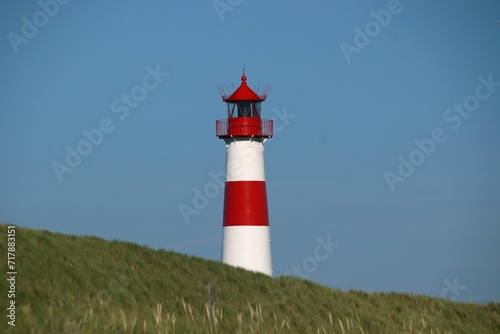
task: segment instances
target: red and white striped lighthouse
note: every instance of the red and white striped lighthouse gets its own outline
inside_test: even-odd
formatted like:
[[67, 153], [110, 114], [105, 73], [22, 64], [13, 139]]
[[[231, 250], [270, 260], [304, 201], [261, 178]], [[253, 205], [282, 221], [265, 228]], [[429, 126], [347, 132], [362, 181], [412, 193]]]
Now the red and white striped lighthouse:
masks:
[[226, 162], [226, 175], [223, 220], [223, 232], [222, 261], [227, 264], [266, 274], [272, 276], [272, 269], [267, 197], [264, 167], [264, 144], [267, 139], [273, 136], [273, 120], [261, 120], [261, 103], [267, 98], [268, 86], [262, 95], [257, 94], [246, 84], [246, 77], [243, 71], [242, 83], [230, 96], [226, 95], [219, 85], [219, 88], [223, 101], [227, 103], [227, 119], [216, 121], [216, 136], [225, 141], [227, 157]]

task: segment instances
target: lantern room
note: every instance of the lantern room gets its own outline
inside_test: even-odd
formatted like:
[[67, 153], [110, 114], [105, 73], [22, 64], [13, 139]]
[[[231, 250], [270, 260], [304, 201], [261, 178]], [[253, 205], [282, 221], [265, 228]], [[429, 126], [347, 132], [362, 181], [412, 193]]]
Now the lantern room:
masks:
[[247, 85], [244, 72], [241, 78], [241, 85], [228, 97], [219, 85], [219, 89], [222, 99], [227, 105], [227, 119], [219, 120], [216, 121], [216, 134], [218, 138], [231, 137], [241, 137], [256, 136], [269, 138], [273, 136], [273, 120], [261, 120], [261, 103], [266, 99], [269, 89], [268, 85], [261, 96], [257, 94]]

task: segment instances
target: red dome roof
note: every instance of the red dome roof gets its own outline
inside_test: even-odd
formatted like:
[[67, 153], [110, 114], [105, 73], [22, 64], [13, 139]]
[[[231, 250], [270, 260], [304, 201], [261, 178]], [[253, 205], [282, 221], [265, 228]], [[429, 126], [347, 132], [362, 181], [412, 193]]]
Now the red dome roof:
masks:
[[265, 95], [260, 96], [255, 93], [246, 83], [246, 76], [243, 74], [241, 78], [242, 82], [239, 88], [236, 89], [230, 97], [223, 99], [225, 102], [248, 101], [264, 101], [266, 97]]

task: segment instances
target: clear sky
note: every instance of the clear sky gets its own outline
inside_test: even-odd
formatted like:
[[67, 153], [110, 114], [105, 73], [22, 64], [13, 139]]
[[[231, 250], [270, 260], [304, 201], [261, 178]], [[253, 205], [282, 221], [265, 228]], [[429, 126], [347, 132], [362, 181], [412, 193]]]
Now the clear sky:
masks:
[[[216, 177], [225, 169], [225, 144], [215, 137], [215, 120], [225, 118], [225, 108], [216, 86], [238, 87], [244, 65], [250, 87], [273, 85], [263, 108], [263, 118], [275, 119], [276, 136], [266, 144], [266, 175], [270, 215], [274, 275], [289, 273], [335, 288], [385, 292], [396, 291], [444, 297], [460, 301], [500, 301], [500, 21], [499, 0], [289, 1], [67, 1], [43, 0], [39, 1], [2, 1], [0, 12], [0, 221], [26, 227], [124, 240], [219, 261], [221, 249], [223, 192]], [[191, 215], [182, 215], [179, 207], [192, 207]]]

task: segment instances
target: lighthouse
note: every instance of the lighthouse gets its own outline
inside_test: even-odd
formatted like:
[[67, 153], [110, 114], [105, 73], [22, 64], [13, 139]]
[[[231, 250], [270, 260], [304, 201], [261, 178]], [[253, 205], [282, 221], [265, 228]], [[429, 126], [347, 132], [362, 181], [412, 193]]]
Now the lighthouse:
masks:
[[223, 263], [272, 276], [272, 269], [268, 210], [266, 186], [264, 167], [264, 142], [273, 136], [273, 121], [261, 119], [261, 103], [266, 99], [269, 85], [260, 96], [252, 90], [246, 83], [246, 77], [244, 71], [241, 80], [241, 84], [230, 96], [226, 95], [223, 89], [219, 86], [219, 90], [223, 100], [227, 105], [227, 119], [216, 120], [216, 136], [225, 141], [226, 151], [226, 173], [224, 198], [222, 259]]

